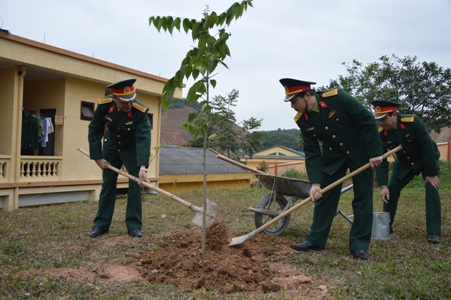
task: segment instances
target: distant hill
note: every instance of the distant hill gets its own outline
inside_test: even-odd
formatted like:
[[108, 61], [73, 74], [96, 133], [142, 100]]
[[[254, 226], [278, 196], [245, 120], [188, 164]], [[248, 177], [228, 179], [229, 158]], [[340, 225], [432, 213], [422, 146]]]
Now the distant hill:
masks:
[[[186, 146], [192, 139], [191, 134], [183, 129], [180, 125], [187, 122], [188, 116], [191, 113], [195, 113], [196, 109], [189, 106], [184, 106], [179, 103], [176, 107], [172, 107], [166, 111], [162, 113], [161, 128], [161, 145], [169, 145]], [[295, 128], [296, 129], [281, 129], [270, 131], [259, 131], [262, 133], [261, 146], [257, 151], [259, 151], [270, 148], [274, 146], [282, 146], [296, 150], [302, 150], [300, 146], [301, 138], [299, 129]], [[431, 132], [431, 137], [436, 142], [447, 142], [451, 140], [451, 129], [447, 127], [443, 127], [439, 135], [435, 132]]]
[[[192, 139], [192, 135], [181, 127], [180, 125], [187, 122], [189, 113], [195, 113], [197, 110], [189, 106], [184, 106], [177, 103], [175, 107], [170, 107], [167, 111], [162, 112], [161, 127], [161, 139], [160, 141], [162, 145], [169, 145], [186, 146]], [[287, 130], [278, 129], [280, 130], [268, 131], [259, 131], [262, 133], [261, 146], [257, 151], [259, 151], [276, 146], [284, 146], [296, 150], [301, 150], [299, 146], [299, 141], [300, 137], [299, 133], [299, 129], [291, 129]], [[241, 129], [238, 125], [237, 130]]]
[[182, 106], [184, 107], [171, 108], [164, 112], [162, 112], [161, 127], [161, 136], [160, 141], [162, 145], [169, 145], [186, 146], [191, 139], [192, 141], [192, 135], [181, 127], [181, 124], [186, 123], [188, 119], [188, 114], [197, 112], [194, 108], [187, 106]]

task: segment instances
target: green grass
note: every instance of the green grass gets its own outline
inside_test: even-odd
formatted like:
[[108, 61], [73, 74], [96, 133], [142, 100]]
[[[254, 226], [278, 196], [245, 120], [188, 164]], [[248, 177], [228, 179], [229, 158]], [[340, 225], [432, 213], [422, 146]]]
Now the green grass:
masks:
[[[194, 216], [193, 212], [164, 197], [146, 196], [143, 206], [144, 214], [143, 239], [128, 239], [124, 223], [125, 198], [118, 198], [113, 222], [107, 237], [93, 240], [87, 237], [97, 206], [96, 202], [88, 201], [20, 209], [12, 212], [0, 211], [0, 299], [11, 299], [199, 299], [199, 294], [165, 285], [146, 284], [138, 280], [127, 282], [106, 280], [101, 276], [103, 268], [110, 264], [125, 265], [135, 263], [135, 253], [147, 253], [162, 243], [165, 235], [176, 231], [191, 230], [188, 225]], [[350, 225], [343, 217], [336, 216], [326, 248], [323, 252], [290, 253], [285, 256], [284, 262], [294, 265], [302, 273], [316, 281], [326, 283], [333, 298], [344, 299], [451, 299], [451, 249], [450, 245], [451, 195], [451, 168], [449, 163], [441, 166], [442, 240], [439, 245], [426, 243], [424, 191], [421, 178], [417, 178], [402, 191], [394, 232], [388, 241], [372, 241], [369, 251], [370, 260], [365, 262], [352, 259], [347, 246]], [[208, 198], [225, 209], [227, 227], [232, 237], [254, 231], [254, 215], [247, 208], [256, 204], [266, 191], [251, 188], [239, 190], [218, 190], [209, 192]], [[314, 205], [307, 205], [292, 214], [292, 222], [282, 236], [287, 244], [304, 240], [308, 232]], [[229, 299], [281, 299], [290, 298], [294, 295], [287, 290], [274, 293], [249, 296], [245, 294], [229, 295]], [[201, 207], [202, 193], [198, 190], [177, 195]], [[347, 214], [351, 214], [352, 191], [343, 194], [339, 208]], [[374, 211], [381, 211], [382, 205], [379, 196], [379, 189], [374, 189]], [[63, 276], [50, 270], [75, 270], [73, 276]], [[227, 297], [206, 293], [202, 299], [218, 299]], [[98, 274], [82, 281], [73, 278], [84, 274]], [[268, 235], [268, 244], [272, 241]]]

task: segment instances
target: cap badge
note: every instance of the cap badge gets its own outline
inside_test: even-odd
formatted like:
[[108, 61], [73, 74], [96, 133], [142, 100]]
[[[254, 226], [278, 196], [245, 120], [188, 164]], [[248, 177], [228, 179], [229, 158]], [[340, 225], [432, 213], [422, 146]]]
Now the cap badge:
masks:
[[381, 110], [379, 106], [377, 106], [374, 108], [375, 112], [380, 112]]

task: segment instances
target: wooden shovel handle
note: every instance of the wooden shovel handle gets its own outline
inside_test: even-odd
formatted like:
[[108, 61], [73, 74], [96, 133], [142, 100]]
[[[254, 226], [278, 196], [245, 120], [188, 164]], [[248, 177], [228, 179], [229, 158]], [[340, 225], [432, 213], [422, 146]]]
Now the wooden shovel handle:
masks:
[[[291, 213], [311, 201], [310, 196], [302, 201], [293, 206], [276, 217], [270, 220], [254, 231], [253, 234], [261, 232], [273, 224]], [[367, 169], [370, 167], [370, 163], [368, 163], [357, 169], [345, 176], [327, 186], [320, 191], [321, 195], [337, 186], [347, 180]], [[402, 149], [401, 144], [399, 146], [385, 153], [382, 157], [386, 158]]]
[[[134, 181], [152, 190], [162, 194], [177, 202], [178, 202], [183, 205], [194, 210], [194, 205], [172, 194], [153, 185], [147, 182], [143, 181], [140, 182], [140, 180], [132, 175], [128, 173], [122, 171], [109, 164], [106, 164], [106, 167], [113, 171]], [[79, 151], [89, 157], [90, 157], [89, 153], [83, 149], [82, 148], [78, 148]]]

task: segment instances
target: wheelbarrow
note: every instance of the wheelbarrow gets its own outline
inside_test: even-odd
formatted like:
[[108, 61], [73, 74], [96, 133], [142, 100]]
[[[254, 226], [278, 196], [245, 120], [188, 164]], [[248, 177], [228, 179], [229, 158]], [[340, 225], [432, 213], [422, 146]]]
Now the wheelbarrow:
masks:
[[[249, 209], [255, 213], [254, 220], [256, 228], [258, 228], [292, 207], [296, 201], [305, 199], [309, 196], [309, 192], [311, 185], [309, 181], [298, 179], [279, 176], [257, 174], [256, 176], [263, 186], [270, 191], [270, 192], [262, 197], [255, 207], [249, 207]], [[291, 214], [289, 214], [264, 230], [265, 234], [273, 236], [282, 234], [289, 224], [291, 218]], [[352, 219], [339, 209], [337, 209], [336, 215], [342, 215], [348, 222], [352, 223]], [[352, 184], [342, 189], [341, 194], [352, 189], [353, 185]]]
[[[306, 199], [309, 195], [311, 184], [309, 181], [305, 180], [280, 176], [275, 176], [250, 167], [230, 159], [218, 153], [217, 157], [251, 172], [255, 175], [260, 183], [270, 192], [264, 195], [259, 201], [255, 207], [249, 207], [249, 210], [254, 212], [254, 221], [257, 229], [292, 207], [296, 201]], [[290, 223], [291, 215], [289, 214], [268, 227], [263, 231], [268, 235], [275, 236], [283, 233]], [[352, 223], [352, 219], [337, 208], [337, 213], [345, 218], [348, 222]], [[353, 188], [352, 184], [341, 190], [341, 194]]]

